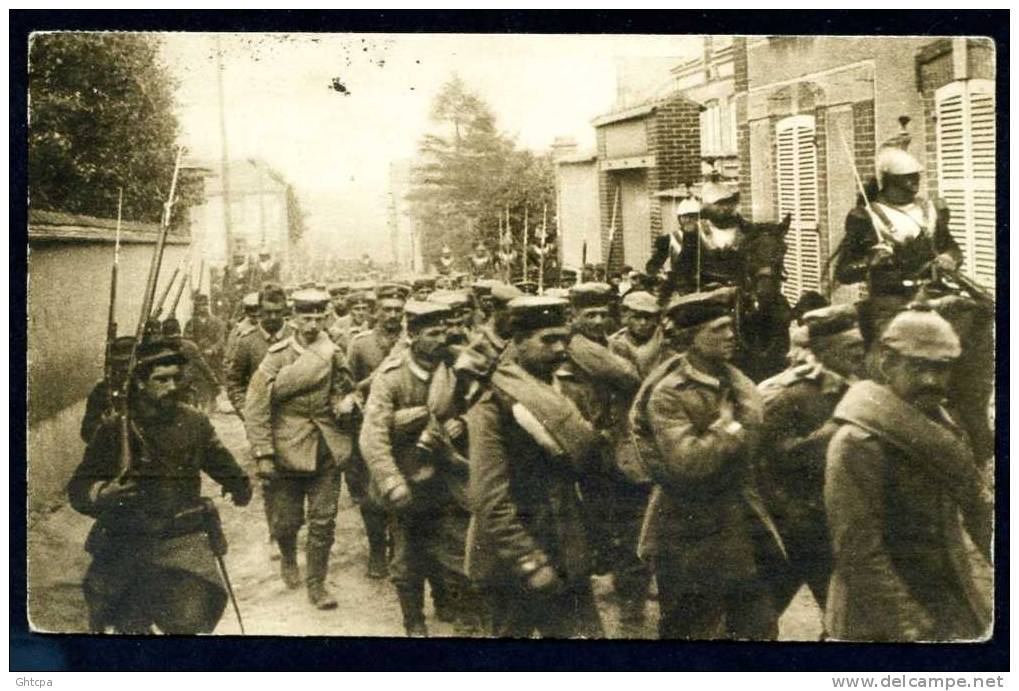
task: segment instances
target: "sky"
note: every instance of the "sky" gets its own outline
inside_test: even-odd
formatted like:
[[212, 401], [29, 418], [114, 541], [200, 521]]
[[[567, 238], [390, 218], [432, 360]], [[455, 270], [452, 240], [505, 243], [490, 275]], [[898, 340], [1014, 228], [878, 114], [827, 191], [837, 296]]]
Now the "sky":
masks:
[[[388, 246], [386, 197], [390, 162], [413, 157], [418, 140], [429, 128], [428, 111], [441, 86], [456, 73], [493, 109], [500, 130], [515, 137], [521, 147], [546, 151], [557, 136], [573, 136], [583, 149], [594, 149], [593, 119], [617, 106], [616, 64], [646, 58], [676, 58], [676, 62], [695, 56], [700, 49], [700, 38], [679, 36], [392, 34], [223, 34], [224, 104], [229, 158], [262, 158], [293, 185], [308, 216], [308, 237], [327, 252], [352, 257], [367, 251], [384, 260]], [[219, 161], [221, 147], [214, 35], [171, 33], [163, 35], [162, 60], [179, 83], [177, 98], [183, 141], [192, 159]], [[346, 93], [331, 88], [336, 79]]]

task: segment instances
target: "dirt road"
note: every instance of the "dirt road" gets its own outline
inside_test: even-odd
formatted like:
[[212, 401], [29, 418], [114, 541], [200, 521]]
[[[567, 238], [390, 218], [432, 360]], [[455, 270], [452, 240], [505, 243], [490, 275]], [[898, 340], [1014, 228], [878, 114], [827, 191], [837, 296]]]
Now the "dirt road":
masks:
[[[218, 499], [230, 547], [226, 560], [249, 635], [403, 636], [401, 618], [395, 593], [389, 581], [370, 580], [366, 575], [367, 545], [359, 513], [347, 495], [342, 496], [330, 568], [329, 584], [340, 605], [335, 611], [319, 612], [308, 604], [304, 590], [288, 591], [278, 576], [278, 562], [271, 562], [261, 497], [257, 496], [247, 508], [239, 509]], [[82, 547], [92, 520], [74, 512], [67, 504], [57, 504], [45, 513], [30, 516], [28, 543], [29, 611], [33, 629], [52, 632], [86, 632], [87, 622], [80, 584], [90, 559]], [[821, 630], [818, 610], [808, 591], [803, 589], [780, 621], [780, 637], [785, 640], [817, 640]], [[216, 413], [211, 417], [224, 443], [247, 465], [247, 448], [242, 425], [235, 416]], [[595, 588], [608, 637], [618, 636], [618, 613], [611, 591], [611, 577], [596, 577]], [[429, 603], [426, 614], [432, 636], [451, 636], [452, 626], [435, 620]], [[239, 634], [239, 628], [231, 609], [227, 609], [215, 634]], [[657, 604], [649, 599], [645, 637], [656, 638]], [[205, 496], [219, 497], [217, 485], [206, 479]]]

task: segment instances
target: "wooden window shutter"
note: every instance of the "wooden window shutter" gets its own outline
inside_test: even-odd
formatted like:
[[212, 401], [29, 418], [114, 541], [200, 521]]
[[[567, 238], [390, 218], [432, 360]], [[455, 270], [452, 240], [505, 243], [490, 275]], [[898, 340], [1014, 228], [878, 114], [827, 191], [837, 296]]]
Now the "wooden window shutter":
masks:
[[939, 89], [935, 95], [937, 114], [936, 130], [937, 134], [938, 192], [951, 210], [950, 231], [964, 253], [963, 272], [990, 290], [994, 291], [996, 262], [995, 251], [995, 103], [994, 82], [987, 80], [967, 80], [953, 82]]
[[779, 216], [792, 215], [790, 230], [786, 235], [785, 280], [782, 291], [793, 304], [805, 290], [821, 290], [821, 264], [818, 222], [820, 213], [817, 174], [818, 167], [814, 116], [798, 115], [780, 120], [776, 125], [777, 157], [776, 164], [778, 187]]

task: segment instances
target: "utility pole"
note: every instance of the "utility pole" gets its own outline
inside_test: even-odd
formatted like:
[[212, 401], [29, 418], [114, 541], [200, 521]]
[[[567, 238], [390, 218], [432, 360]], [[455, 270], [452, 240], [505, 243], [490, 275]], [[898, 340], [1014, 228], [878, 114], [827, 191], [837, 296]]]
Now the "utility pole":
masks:
[[216, 34], [215, 41], [217, 64], [217, 71], [219, 123], [221, 139], [221, 167], [222, 197], [226, 246], [226, 265], [230, 267], [233, 253], [233, 234], [231, 214], [231, 205], [230, 184], [228, 170], [228, 149], [226, 129], [224, 83], [223, 75], [224, 71], [220, 34]]

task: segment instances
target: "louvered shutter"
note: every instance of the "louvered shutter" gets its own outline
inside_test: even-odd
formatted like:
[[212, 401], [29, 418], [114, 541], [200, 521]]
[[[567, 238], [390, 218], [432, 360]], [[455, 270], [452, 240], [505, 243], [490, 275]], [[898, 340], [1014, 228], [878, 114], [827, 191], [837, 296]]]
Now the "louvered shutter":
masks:
[[995, 98], [993, 82], [988, 80], [964, 80], [950, 83], [936, 92], [937, 124], [938, 192], [951, 210], [950, 231], [964, 253], [963, 271], [992, 292], [995, 284]]
[[782, 291], [791, 302], [796, 302], [805, 290], [820, 290], [821, 278], [821, 261], [818, 229], [819, 207], [817, 172], [817, 152], [815, 140], [815, 122], [813, 116], [799, 115], [780, 120], [776, 126], [777, 157], [776, 161], [779, 209], [779, 216], [791, 215], [792, 221], [785, 240], [787, 248], [785, 263], [786, 279]]

